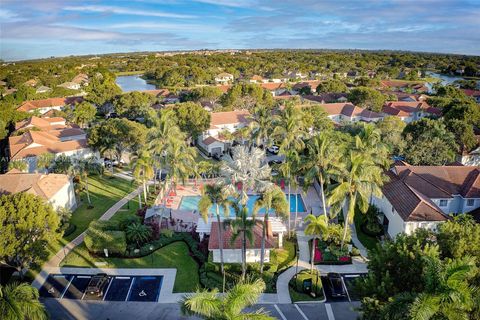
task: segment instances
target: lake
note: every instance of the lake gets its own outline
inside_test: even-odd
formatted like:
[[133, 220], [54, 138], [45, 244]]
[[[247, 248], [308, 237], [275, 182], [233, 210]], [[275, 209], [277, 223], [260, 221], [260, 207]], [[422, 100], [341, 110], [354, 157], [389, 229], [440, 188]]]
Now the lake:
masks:
[[[425, 76], [437, 78], [441, 80], [440, 83], [443, 85], [448, 85], [458, 80], [466, 80], [465, 78], [458, 76], [453, 76], [436, 73], [429, 71], [427, 71]], [[427, 83], [426, 85], [429, 89], [430, 92], [432, 88], [432, 83]], [[480, 85], [480, 81], [476, 81], [478, 88]]]
[[123, 92], [137, 91], [152, 90], [156, 89], [156, 86], [148, 83], [138, 75], [132, 75], [128, 76], [117, 76], [116, 80], [116, 84], [123, 90]]

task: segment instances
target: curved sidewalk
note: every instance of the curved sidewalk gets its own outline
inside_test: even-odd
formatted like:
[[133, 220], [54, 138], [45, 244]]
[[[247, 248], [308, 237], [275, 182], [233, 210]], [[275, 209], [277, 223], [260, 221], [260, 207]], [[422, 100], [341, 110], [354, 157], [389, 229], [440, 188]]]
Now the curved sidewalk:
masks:
[[[48, 261], [42, 266], [41, 272], [36, 276], [34, 281], [32, 282], [32, 286], [39, 288], [45, 281], [48, 276], [49, 272], [48, 271], [49, 269], [58, 267], [63, 259], [77, 246], [83, 243], [86, 230], [78, 236], [73, 240], [64, 246]], [[98, 220], [108, 220], [123, 207], [126, 203], [134, 198], [138, 193], [142, 191], [142, 187], [138, 187], [137, 189], [125, 196], [116, 203], [105, 212]]]

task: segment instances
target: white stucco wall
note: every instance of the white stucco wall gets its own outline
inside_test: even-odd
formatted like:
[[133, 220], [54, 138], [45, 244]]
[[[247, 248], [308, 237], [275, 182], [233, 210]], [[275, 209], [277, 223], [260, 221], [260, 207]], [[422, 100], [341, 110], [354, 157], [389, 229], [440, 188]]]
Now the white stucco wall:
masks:
[[[224, 263], [242, 263], [242, 249], [224, 249]], [[247, 249], [246, 256], [248, 263], [260, 262], [261, 258], [261, 249]], [[215, 249], [211, 250], [213, 254], [213, 262], [220, 263], [220, 249]], [[269, 262], [270, 249], [266, 249], [265, 252], [264, 262]]]
[[372, 203], [380, 209], [380, 211], [384, 213], [385, 217], [389, 220], [388, 230], [387, 231], [390, 237], [394, 238], [400, 233], [405, 232], [405, 223], [398, 213], [393, 208], [393, 207], [386, 197], [378, 198], [374, 197]]
[[75, 209], [77, 205], [74, 190], [74, 186], [72, 180], [70, 179], [68, 184], [64, 185], [56, 194], [49, 199], [49, 203], [51, 203], [55, 210], [61, 207], [65, 207], [71, 210]]

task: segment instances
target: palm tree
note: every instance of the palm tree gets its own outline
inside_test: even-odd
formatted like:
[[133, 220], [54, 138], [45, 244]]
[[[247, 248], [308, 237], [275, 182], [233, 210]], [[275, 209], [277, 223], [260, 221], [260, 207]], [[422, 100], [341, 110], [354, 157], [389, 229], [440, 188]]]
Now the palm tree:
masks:
[[307, 171], [305, 177], [307, 181], [312, 181], [315, 179], [319, 179], [322, 201], [323, 213], [326, 217], [327, 213], [325, 195], [325, 184], [328, 184], [330, 175], [338, 162], [339, 156], [339, 147], [328, 133], [322, 132], [308, 141], [307, 146], [307, 150], [308, 150], [304, 165]]
[[173, 141], [178, 140], [184, 140], [184, 137], [178, 126], [172, 121], [174, 114], [173, 110], [163, 110], [156, 119], [154, 117], [154, 124], [148, 135], [148, 142], [147, 150], [151, 153], [154, 158], [155, 168], [155, 184], [156, 182], [156, 176], [161, 176], [162, 166], [168, 150]]
[[203, 219], [207, 222], [208, 220], [209, 212], [213, 205], [215, 208], [216, 216], [218, 224], [219, 244], [220, 250], [221, 270], [223, 278], [223, 288], [222, 292], [226, 291], [225, 290], [225, 276], [224, 267], [223, 244], [223, 229], [221, 224], [220, 207], [223, 210], [225, 217], [229, 217], [229, 205], [230, 201], [225, 193], [221, 184], [209, 184], [204, 187], [202, 198], [200, 199], [198, 207]]
[[217, 289], [210, 291], [204, 289], [198, 290], [194, 293], [185, 295], [180, 303], [183, 314], [189, 316], [197, 316], [204, 319], [229, 320], [243, 319], [246, 320], [273, 320], [274, 318], [269, 316], [268, 313], [260, 309], [258, 311], [245, 313], [242, 310], [257, 303], [260, 296], [265, 289], [265, 283], [260, 279], [253, 281], [250, 280], [237, 283], [231, 290], [224, 295], [220, 295]]
[[29, 167], [27, 161], [21, 159], [19, 160], [11, 160], [8, 164], [8, 170], [16, 169], [22, 172], [27, 172]]
[[335, 176], [337, 183], [333, 186], [328, 203], [331, 207], [333, 212], [337, 213], [346, 207], [347, 211], [345, 216], [344, 229], [341, 246], [343, 249], [349, 224], [353, 223], [356, 205], [362, 213], [366, 213], [369, 206], [369, 199], [370, 195], [381, 196], [381, 187], [383, 184], [383, 169], [371, 158], [370, 154], [361, 153], [353, 149], [349, 149], [347, 154], [343, 157], [345, 161], [345, 167], [340, 170]]
[[75, 165], [73, 171], [78, 174], [85, 180], [85, 189], [89, 206], [91, 208], [93, 207], [91, 201], [89, 192], [88, 177], [89, 174], [100, 174], [102, 171], [102, 167], [99, 162], [99, 159], [94, 157], [90, 157], [87, 159], [78, 161]]
[[128, 225], [126, 229], [126, 235], [127, 239], [131, 242], [136, 242], [138, 248], [141, 244], [145, 242], [150, 238], [151, 234], [151, 230], [148, 226], [138, 223], [134, 223], [129, 225]]
[[304, 220], [307, 224], [305, 231], [304, 231], [306, 235], [312, 235], [313, 237], [312, 241], [311, 260], [311, 272], [313, 272], [314, 265], [315, 243], [315, 239], [321, 236], [326, 237], [328, 233], [328, 218], [326, 215], [314, 216], [313, 214], [309, 214]]
[[239, 236], [241, 236], [242, 244], [242, 272], [241, 279], [244, 280], [246, 275], [246, 262], [247, 238], [250, 244], [254, 243], [255, 237], [253, 230], [256, 224], [256, 220], [254, 214], [249, 220], [248, 213], [248, 209], [246, 205], [242, 205], [238, 199], [235, 201], [230, 201], [230, 206], [234, 209], [235, 215], [235, 220], [227, 220], [226, 223], [230, 226], [232, 231], [232, 235], [230, 241], [232, 245], [235, 242]]
[[36, 319], [40, 320], [44, 319], [48, 319], [48, 317], [44, 307], [38, 300], [39, 294], [37, 289], [26, 283], [13, 283], [5, 286], [0, 286], [0, 319], [7, 320], [13, 320]]
[[68, 156], [62, 154], [55, 159], [53, 167], [53, 171], [56, 173], [66, 174], [69, 175], [72, 173], [73, 167], [72, 159]]
[[288, 218], [289, 214], [289, 210], [288, 203], [286, 200], [285, 194], [283, 192], [278, 186], [273, 185], [261, 193], [259, 198], [256, 201], [254, 206], [253, 213], [256, 215], [260, 208], [264, 208], [265, 210], [264, 219], [262, 225], [261, 255], [260, 268], [260, 273], [263, 273], [264, 260], [265, 252], [265, 248], [266, 228], [269, 221], [269, 214], [271, 209], [273, 209], [277, 217], [282, 217], [282, 219]]
[[[297, 151], [293, 149], [284, 152], [285, 157], [285, 161], [278, 166], [279, 171], [282, 177], [287, 181], [288, 185], [288, 207], [291, 208], [291, 191], [292, 185], [295, 189], [297, 186], [296, 179], [294, 173], [300, 161], [300, 157]], [[290, 235], [291, 227], [290, 216], [288, 219], [288, 232]], [[290, 215], [290, 209], [289, 212]]]
[[153, 164], [153, 160], [150, 155], [147, 151], [141, 151], [140, 155], [134, 160], [133, 169], [132, 173], [135, 180], [143, 185], [143, 189], [145, 205], [147, 202], [147, 184], [150, 179], [154, 176]]
[[268, 140], [270, 136], [272, 129], [272, 111], [268, 108], [262, 105], [259, 105], [254, 108], [249, 125], [252, 138], [255, 142], [256, 146], [260, 146], [264, 149], [268, 144]]
[[265, 159], [265, 152], [258, 148], [253, 148], [249, 151], [245, 146], [237, 146], [233, 148], [233, 162], [222, 162], [221, 174], [224, 179], [224, 184], [228, 194], [238, 195], [241, 205], [246, 205], [248, 198], [247, 192], [250, 190], [254, 190], [261, 191], [270, 184], [271, 170]]
[[48, 171], [48, 169], [52, 164], [55, 158], [55, 155], [51, 153], [48, 152], [40, 154], [37, 158], [37, 171], [40, 169], [44, 169], [47, 173]]
[[412, 320], [447, 319], [470, 319], [470, 312], [475, 306], [475, 300], [479, 290], [473, 286], [473, 280], [478, 272], [478, 268], [475, 264], [475, 259], [471, 257], [462, 257], [464, 258], [443, 262], [437, 259], [429, 259], [425, 277], [425, 292], [420, 293], [415, 299], [410, 309], [410, 316]]

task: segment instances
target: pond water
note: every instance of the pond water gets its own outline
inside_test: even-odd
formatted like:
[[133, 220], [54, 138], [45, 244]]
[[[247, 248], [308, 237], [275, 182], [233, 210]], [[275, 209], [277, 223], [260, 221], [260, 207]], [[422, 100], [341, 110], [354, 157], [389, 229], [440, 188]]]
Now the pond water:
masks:
[[138, 75], [132, 75], [128, 76], [117, 76], [116, 80], [116, 84], [125, 92], [136, 91], [153, 90], [156, 89], [155, 85], [149, 84], [143, 79]]
[[[443, 85], [448, 85], [458, 80], [468, 80], [464, 78], [459, 76], [453, 76], [441, 74], [429, 71], [425, 73], [427, 77], [432, 77], [440, 79], [441, 81], [440, 83]], [[426, 85], [429, 89], [429, 91], [431, 91], [433, 84], [431, 83], [427, 83]], [[477, 81], [477, 89], [480, 85], [480, 81]]]

